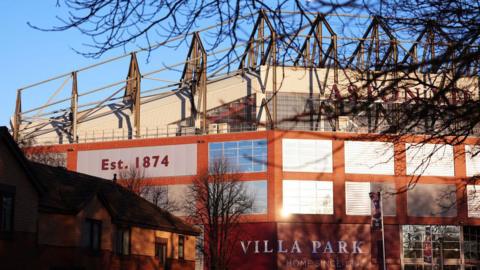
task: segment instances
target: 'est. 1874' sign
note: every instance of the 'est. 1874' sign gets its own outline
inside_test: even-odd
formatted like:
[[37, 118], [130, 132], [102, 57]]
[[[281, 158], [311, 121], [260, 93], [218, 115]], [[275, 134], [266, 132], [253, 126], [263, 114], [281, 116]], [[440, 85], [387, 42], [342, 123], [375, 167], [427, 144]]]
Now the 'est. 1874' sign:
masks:
[[197, 148], [196, 144], [185, 144], [183, 145], [173, 145], [144, 147], [126, 148], [102, 150], [79, 151], [77, 159], [77, 171], [88, 174], [108, 179], [112, 179], [114, 173], [132, 168], [143, 170], [145, 177], [157, 177], [174, 176], [195, 175], [197, 166]]

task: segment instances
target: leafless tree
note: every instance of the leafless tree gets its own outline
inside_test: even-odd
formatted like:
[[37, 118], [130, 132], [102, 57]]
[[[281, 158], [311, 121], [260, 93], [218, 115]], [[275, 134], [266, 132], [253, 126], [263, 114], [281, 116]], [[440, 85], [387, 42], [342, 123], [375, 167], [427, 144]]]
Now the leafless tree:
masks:
[[150, 184], [146, 178], [145, 180], [145, 171], [142, 169], [138, 169], [133, 166], [128, 166], [130, 168], [118, 171], [118, 183], [133, 192], [146, 199], [157, 206], [167, 211], [173, 212], [174, 211], [178, 211], [179, 207], [176, 202], [169, 200], [168, 195], [168, 187], [164, 186], [159, 186]]
[[202, 252], [204, 256], [204, 262], [208, 269], [222, 270], [228, 268], [235, 243], [238, 238], [241, 234], [241, 230], [239, 225], [242, 215], [250, 213], [253, 207], [253, 199], [248, 193], [240, 179], [240, 175], [231, 168], [225, 160], [217, 160], [211, 166], [209, 171], [206, 171], [198, 175], [193, 182], [188, 193], [186, 204], [186, 209], [188, 213], [188, 218], [191, 223], [199, 225], [203, 228], [204, 236], [204, 241], [199, 248]]

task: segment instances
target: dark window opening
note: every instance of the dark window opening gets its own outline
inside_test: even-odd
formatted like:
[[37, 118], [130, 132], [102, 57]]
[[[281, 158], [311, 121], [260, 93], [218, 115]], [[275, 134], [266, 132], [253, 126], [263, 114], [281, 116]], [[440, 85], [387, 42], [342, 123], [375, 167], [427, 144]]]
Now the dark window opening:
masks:
[[87, 243], [87, 247], [94, 251], [99, 251], [101, 247], [102, 226], [102, 222], [100, 220], [90, 219], [86, 219], [86, 231], [87, 235], [86, 240], [88, 241]]
[[12, 192], [8, 192], [0, 191], [0, 232], [12, 232], [13, 230], [13, 224], [14, 204], [14, 193]]
[[183, 235], [179, 235], [178, 238], [178, 258], [182, 260], [184, 259], [184, 248], [185, 236]]
[[130, 229], [128, 228], [118, 228], [116, 231], [116, 253], [120, 255], [129, 255], [130, 253]]
[[168, 240], [163, 238], [156, 238], [155, 243], [155, 256], [159, 261], [160, 265], [164, 268], [165, 268], [167, 257], [167, 246]]

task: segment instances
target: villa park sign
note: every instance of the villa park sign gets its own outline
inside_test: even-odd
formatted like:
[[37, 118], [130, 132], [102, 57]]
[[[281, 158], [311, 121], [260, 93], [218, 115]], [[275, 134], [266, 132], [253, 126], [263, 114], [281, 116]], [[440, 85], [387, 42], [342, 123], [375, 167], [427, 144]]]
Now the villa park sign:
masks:
[[360, 254], [364, 253], [362, 249], [363, 241], [353, 241], [349, 242], [345, 241], [310, 241], [302, 245], [300, 241], [296, 240], [290, 241], [279, 240], [275, 241], [265, 240], [253, 240], [245, 241], [241, 240], [240, 243], [242, 250], [245, 255], [249, 253], [258, 254], [278, 253], [301, 254], [305, 252], [309, 252], [313, 254]]

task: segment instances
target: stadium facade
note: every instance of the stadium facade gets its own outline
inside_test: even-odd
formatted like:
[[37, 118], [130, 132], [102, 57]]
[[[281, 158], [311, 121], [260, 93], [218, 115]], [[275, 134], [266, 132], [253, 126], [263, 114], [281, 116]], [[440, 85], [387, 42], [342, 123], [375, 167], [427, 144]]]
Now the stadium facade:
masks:
[[[244, 217], [242, 238], [235, 243], [232, 269], [382, 269], [382, 235], [371, 229], [371, 191], [382, 191], [383, 199], [385, 255], [388, 269], [480, 269], [480, 200], [475, 192], [478, 185], [468, 184], [467, 179], [480, 171], [480, 156], [473, 154], [479, 139], [473, 133], [461, 144], [450, 145], [439, 137], [425, 142], [431, 129], [427, 118], [423, 125], [415, 124], [408, 134], [393, 136], [388, 129], [417, 101], [432, 98], [450, 73], [414, 71], [415, 75], [407, 76], [412, 71], [385, 72], [380, 69], [368, 70], [368, 65], [360, 61], [354, 65], [343, 65], [336, 59], [325, 64], [320, 57], [336, 58], [337, 36], [330, 33], [328, 40], [333, 49], [314, 51], [315, 42], [306, 42], [299, 57], [301, 64], [277, 65], [274, 30], [267, 36], [268, 17], [261, 13], [237, 71], [220, 76], [206, 77], [206, 56], [198, 34], [194, 34], [182, 77], [174, 90], [159, 94], [140, 94], [140, 73], [136, 58], [133, 53], [123, 97], [114, 102], [107, 100], [94, 109], [78, 110], [76, 88], [72, 88], [72, 106], [45, 123], [27, 119], [18, 106], [12, 122], [17, 140], [30, 138], [29, 154], [34, 158], [49, 153], [59, 159], [68, 169], [112, 180], [121, 170], [133, 167], [144, 170], [148, 183], [168, 187], [168, 199], [181, 203], [190, 183], [219, 158], [223, 158], [239, 172], [246, 187], [255, 199], [253, 211]], [[478, 77], [466, 76], [456, 80], [456, 88], [464, 90], [449, 93], [447, 99], [456, 104], [478, 99]], [[378, 50], [376, 58], [397, 61], [397, 41], [391, 38], [388, 44], [393, 50]], [[369, 47], [362, 43], [354, 56], [370, 53], [376, 54], [374, 45]], [[385, 25], [375, 17], [368, 31], [385, 31]], [[313, 34], [328, 23], [320, 15], [312, 26]], [[428, 76], [428, 87], [413, 79], [395, 80], [400, 77], [417, 78]], [[378, 96], [378, 91], [386, 86], [395, 83], [394, 91]], [[348, 109], [363, 102], [368, 105], [361, 111]], [[429, 263], [425, 256], [429, 251], [434, 255]], [[254, 38], [260, 30], [265, 37]], [[374, 33], [370, 43], [376, 44]], [[432, 239], [430, 248], [426, 239]]]

